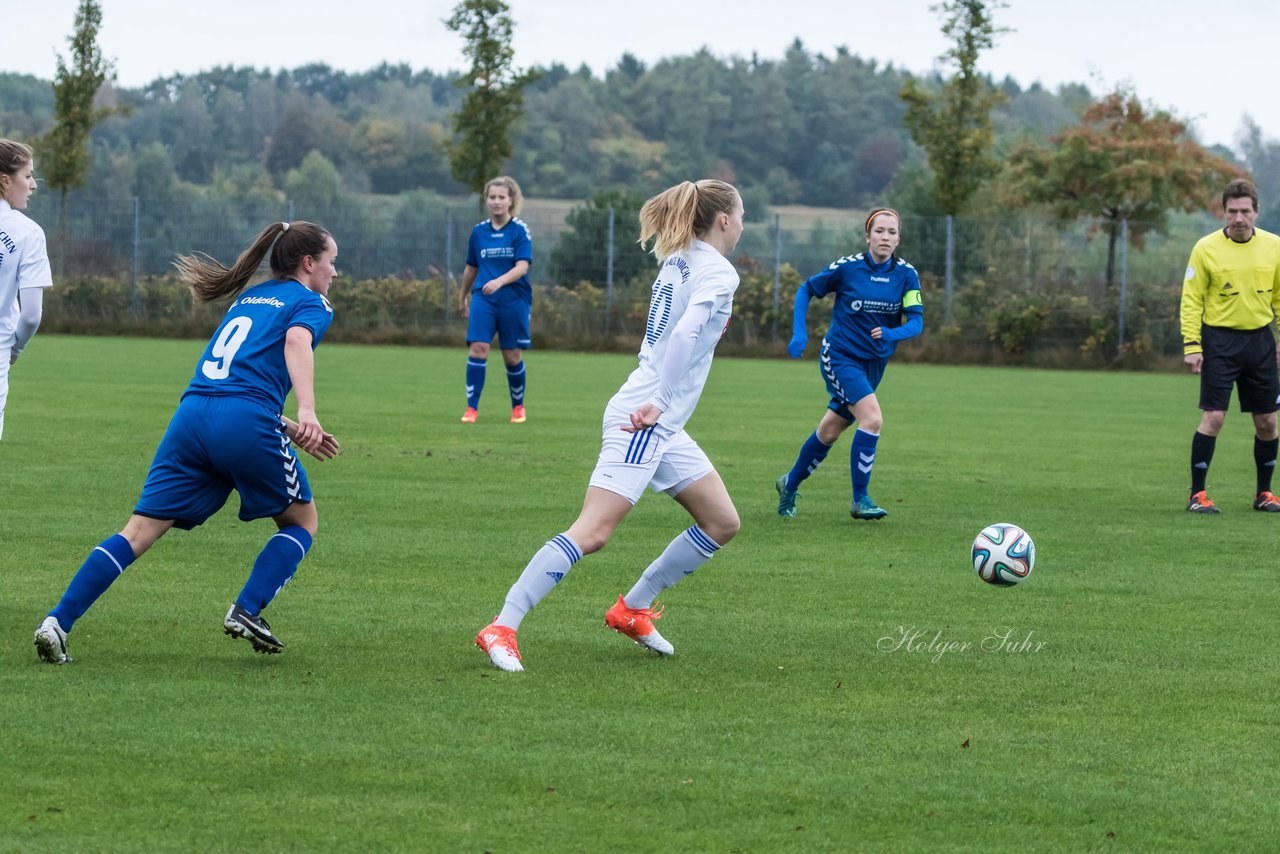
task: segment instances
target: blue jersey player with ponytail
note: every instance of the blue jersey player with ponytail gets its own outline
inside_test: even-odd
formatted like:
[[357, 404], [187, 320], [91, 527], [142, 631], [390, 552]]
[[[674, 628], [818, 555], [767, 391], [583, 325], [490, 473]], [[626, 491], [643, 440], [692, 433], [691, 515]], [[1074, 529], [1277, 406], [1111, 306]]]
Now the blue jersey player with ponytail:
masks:
[[890, 208], [874, 209], [864, 222], [868, 251], [836, 260], [826, 269], [801, 284], [794, 301], [793, 336], [787, 350], [794, 359], [802, 357], [807, 343], [806, 312], [810, 299], [834, 295], [832, 323], [822, 342], [820, 366], [831, 401], [815, 432], [803, 443], [793, 468], [776, 480], [779, 516], [794, 516], [800, 483], [816, 470], [845, 429], [857, 422], [850, 458], [853, 499], [850, 512], [854, 519], [875, 520], [888, 515], [867, 493], [884, 417], [875, 393], [898, 341], [919, 335], [923, 329], [923, 311], [917, 270], [894, 254], [900, 241], [900, 216]]
[[[330, 233], [316, 225], [303, 221], [274, 224], [263, 230], [230, 270], [205, 255], [181, 256], [174, 265], [199, 302], [229, 298], [229, 309], [196, 364], [195, 371], [158, 448], [134, 511], [123, 529], [94, 548], [55, 607], [35, 631], [35, 644], [39, 658], [54, 665], [68, 662], [67, 638], [74, 625], [123, 572], [171, 528], [192, 529], [220, 510], [233, 489], [239, 493], [241, 520], [272, 518], [278, 528], [257, 557], [247, 582], [222, 621], [225, 634], [246, 638], [257, 652], [278, 653], [284, 648], [260, 613], [295, 573], [317, 531], [317, 516], [306, 474], [290, 446], [291, 441], [318, 459], [330, 459], [339, 451], [338, 441], [323, 429], [316, 415], [313, 351], [330, 325], [333, 312], [325, 296], [336, 273], [337, 247]], [[245, 288], [269, 251], [272, 279]], [[282, 415], [286, 396], [292, 388], [297, 402], [297, 421]]]

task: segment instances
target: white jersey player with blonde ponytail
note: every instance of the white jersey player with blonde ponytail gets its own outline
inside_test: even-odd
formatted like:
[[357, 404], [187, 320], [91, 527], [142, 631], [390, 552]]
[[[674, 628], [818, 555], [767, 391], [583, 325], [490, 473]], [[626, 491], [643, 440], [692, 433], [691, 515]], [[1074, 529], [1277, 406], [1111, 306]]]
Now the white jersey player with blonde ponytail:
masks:
[[525, 615], [556, 585], [580, 558], [601, 549], [647, 487], [670, 495], [690, 513], [696, 523], [675, 537], [635, 583], [605, 614], [606, 625], [656, 653], [669, 656], [675, 649], [654, 629], [652, 604], [658, 594], [694, 572], [737, 533], [741, 522], [729, 494], [707, 456], [685, 430], [709, 375], [714, 350], [728, 323], [739, 278], [728, 258], [742, 234], [744, 213], [740, 194], [729, 184], [714, 180], [681, 183], [648, 200], [640, 211], [641, 245], [653, 242], [653, 254], [663, 261], [654, 284], [639, 364], [605, 408], [601, 451], [577, 521], [538, 550], [507, 594], [501, 613], [475, 637], [494, 665], [506, 671], [523, 671], [515, 633]]

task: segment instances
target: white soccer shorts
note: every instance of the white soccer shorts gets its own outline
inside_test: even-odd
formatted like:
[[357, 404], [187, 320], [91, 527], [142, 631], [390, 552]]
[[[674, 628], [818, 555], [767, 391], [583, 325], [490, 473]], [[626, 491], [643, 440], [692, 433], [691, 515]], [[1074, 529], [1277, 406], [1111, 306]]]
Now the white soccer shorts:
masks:
[[590, 485], [604, 489], [624, 497], [633, 504], [637, 502], [647, 486], [656, 492], [664, 492], [673, 497], [686, 487], [714, 470], [714, 466], [699, 445], [683, 430], [673, 435], [667, 435], [657, 427], [635, 433], [623, 431], [620, 427], [629, 424], [629, 418], [611, 410], [606, 410], [602, 431], [602, 445], [598, 461], [589, 481]]
[[10, 360], [11, 348], [5, 347], [0, 349], [0, 437], [3, 437], [4, 417], [5, 409], [9, 387]]

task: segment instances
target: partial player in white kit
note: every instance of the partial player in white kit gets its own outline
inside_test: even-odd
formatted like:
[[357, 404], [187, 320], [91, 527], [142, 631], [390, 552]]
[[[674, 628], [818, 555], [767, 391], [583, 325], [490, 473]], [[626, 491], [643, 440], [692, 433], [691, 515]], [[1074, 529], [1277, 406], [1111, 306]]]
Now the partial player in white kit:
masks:
[[5, 407], [8, 393], [10, 368], [34, 335], [41, 320], [44, 289], [52, 285], [45, 236], [41, 227], [22, 213], [36, 187], [32, 149], [25, 144], [0, 138], [0, 437], [3, 436]]
[[604, 413], [602, 447], [581, 512], [570, 528], [549, 540], [533, 558], [507, 594], [501, 613], [475, 637], [494, 665], [505, 671], [523, 671], [515, 636], [523, 617], [555, 586], [581, 557], [601, 549], [647, 487], [670, 495], [690, 513], [696, 524], [679, 534], [605, 615], [605, 624], [658, 654], [671, 655], [675, 649], [654, 629], [652, 604], [657, 595], [696, 570], [737, 533], [741, 522], [723, 482], [702, 450], [684, 429], [707, 381], [715, 348], [728, 324], [739, 276], [726, 256], [733, 251], [743, 230], [743, 203], [735, 188], [718, 180], [681, 183], [648, 200], [640, 211], [641, 245], [654, 241], [652, 252], [663, 261], [654, 285], [638, 366], [609, 402]]

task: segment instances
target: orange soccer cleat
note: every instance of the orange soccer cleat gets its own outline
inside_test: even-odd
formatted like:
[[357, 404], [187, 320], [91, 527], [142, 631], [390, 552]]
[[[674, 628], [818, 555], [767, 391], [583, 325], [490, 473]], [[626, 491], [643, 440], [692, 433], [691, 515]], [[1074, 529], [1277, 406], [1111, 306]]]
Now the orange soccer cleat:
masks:
[[637, 643], [661, 655], [673, 655], [674, 647], [659, 634], [653, 626], [653, 620], [661, 617], [661, 609], [656, 614], [650, 609], [632, 609], [627, 607], [621, 594], [617, 602], [605, 615], [605, 625], [630, 638]]

